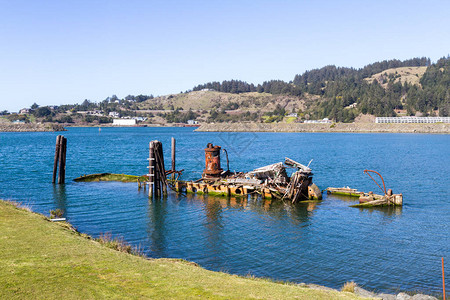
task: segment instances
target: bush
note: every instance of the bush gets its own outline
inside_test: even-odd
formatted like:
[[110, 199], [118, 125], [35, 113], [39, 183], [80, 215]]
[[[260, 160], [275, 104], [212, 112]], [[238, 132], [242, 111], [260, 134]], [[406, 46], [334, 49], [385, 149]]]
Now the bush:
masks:
[[341, 291], [344, 292], [349, 292], [354, 293], [354, 290], [357, 285], [354, 281], [350, 281], [352, 282], [347, 282], [342, 286]]
[[57, 218], [61, 218], [63, 216], [64, 212], [64, 211], [60, 209], [55, 209], [57, 210], [50, 210], [50, 218], [52, 219]]

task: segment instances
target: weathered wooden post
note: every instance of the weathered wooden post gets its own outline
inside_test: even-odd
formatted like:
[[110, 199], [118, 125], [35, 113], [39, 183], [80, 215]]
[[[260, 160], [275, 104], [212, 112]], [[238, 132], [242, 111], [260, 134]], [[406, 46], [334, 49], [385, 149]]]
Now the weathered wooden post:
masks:
[[162, 195], [166, 196], [167, 194], [167, 184], [166, 173], [165, 169], [164, 158], [163, 147], [161, 142], [158, 142], [158, 160], [159, 176], [159, 180], [161, 188], [162, 194]]
[[150, 142], [149, 149], [149, 184], [149, 197], [158, 197], [162, 195], [160, 194], [167, 195], [167, 182], [165, 169], [164, 164], [164, 158], [162, 146], [161, 142], [155, 140]]
[[60, 149], [60, 145], [61, 135], [58, 135], [56, 138], [55, 154], [54, 159], [54, 165], [53, 170], [52, 183], [54, 183], [56, 182], [56, 178], [58, 166], [59, 155]]
[[154, 143], [152, 140], [149, 145], [149, 175], [148, 173], [149, 178], [149, 182], [148, 186], [149, 192], [148, 196], [151, 197], [153, 196], [155, 181], [155, 166], [154, 147]]
[[174, 137], [172, 137], [171, 140], [171, 162], [172, 180], [176, 179], [175, 178], [175, 174], [176, 166], [175, 167], [176, 161], [175, 163], [176, 155], [176, 142]]
[[66, 155], [66, 151], [67, 139], [63, 136], [62, 135], [60, 141], [59, 160], [59, 169], [58, 184], [61, 184], [65, 183], [65, 175]]
[[158, 141], [154, 141], [154, 160], [155, 158], [154, 165], [154, 193], [156, 197], [159, 197], [161, 195], [160, 192], [160, 180], [159, 167], [158, 148]]

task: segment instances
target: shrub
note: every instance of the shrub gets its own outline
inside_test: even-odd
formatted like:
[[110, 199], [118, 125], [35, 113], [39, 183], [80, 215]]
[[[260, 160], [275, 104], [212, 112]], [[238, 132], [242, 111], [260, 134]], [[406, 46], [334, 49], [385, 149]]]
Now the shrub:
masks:
[[61, 218], [63, 216], [64, 212], [64, 211], [60, 209], [56, 209], [54, 210], [50, 210], [50, 218], [54, 219], [55, 218]]
[[352, 282], [347, 282], [342, 286], [341, 291], [344, 292], [349, 292], [354, 293], [354, 290], [357, 285], [356, 284], [354, 281], [350, 281]]

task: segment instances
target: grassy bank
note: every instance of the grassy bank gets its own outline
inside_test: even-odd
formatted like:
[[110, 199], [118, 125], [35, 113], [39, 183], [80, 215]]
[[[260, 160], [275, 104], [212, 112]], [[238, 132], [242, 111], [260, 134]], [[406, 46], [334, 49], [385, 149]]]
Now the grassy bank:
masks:
[[41, 215], [17, 208], [9, 203], [0, 200], [0, 299], [22, 298], [31, 299], [39, 298], [54, 299], [129, 298], [197, 298], [234, 299], [257, 298], [286, 299], [290, 298], [303, 299], [358, 299], [354, 294], [311, 289], [292, 284], [282, 284], [263, 279], [245, 278], [229, 274], [209, 271], [185, 261], [170, 259], [154, 259], [148, 260], [141, 257], [113, 250], [71, 229], [68, 224], [53, 223]]

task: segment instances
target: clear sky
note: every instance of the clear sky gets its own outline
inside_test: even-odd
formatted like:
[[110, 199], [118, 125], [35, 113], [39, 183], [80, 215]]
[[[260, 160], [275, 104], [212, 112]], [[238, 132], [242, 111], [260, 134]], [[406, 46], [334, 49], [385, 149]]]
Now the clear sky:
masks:
[[373, 62], [388, 59], [404, 59], [427, 56], [433, 61], [450, 53], [450, 1], [381, 1], [246, 1], [149, 1], [108, 1], [92, 0], [42, 1], [0, 0], [0, 110], [16, 111], [35, 102], [41, 105], [54, 105], [80, 103], [85, 99], [98, 102], [114, 94], [121, 98], [127, 95], [147, 94], [162, 95], [184, 91], [204, 82], [238, 79], [258, 84], [271, 79], [293, 80], [295, 74], [330, 64], [358, 68]]

